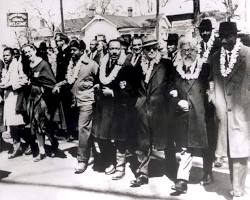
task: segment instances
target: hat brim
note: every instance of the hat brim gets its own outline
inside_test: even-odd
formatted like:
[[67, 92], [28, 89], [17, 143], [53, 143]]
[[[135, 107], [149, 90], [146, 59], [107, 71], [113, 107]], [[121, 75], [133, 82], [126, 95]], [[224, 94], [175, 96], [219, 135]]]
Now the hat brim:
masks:
[[200, 30], [202, 29], [205, 30], [203, 29], [207, 30], [205, 29], [212, 30], [215, 28], [211, 27], [210, 28], [203, 26], [197, 26], [196, 28]]
[[152, 46], [158, 44], [158, 41], [153, 41], [142, 45], [142, 47]]

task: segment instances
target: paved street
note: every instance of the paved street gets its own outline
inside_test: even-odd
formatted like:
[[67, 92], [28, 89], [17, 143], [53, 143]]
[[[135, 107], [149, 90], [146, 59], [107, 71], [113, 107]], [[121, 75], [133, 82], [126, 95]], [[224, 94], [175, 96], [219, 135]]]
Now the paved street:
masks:
[[[194, 167], [191, 173], [191, 178], [187, 194], [176, 197], [170, 196], [172, 182], [164, 173], [164, 162], [160, 159], [154, 159], [151, 163], [151, 177], [148, 184], [138, 188], [133, 188], [129, 187], [129, 182], [135, 178], [127, 162], [126, 171], [126, 176], [121, 180], [112, 182], [111, 177], [99, 172], [94, 171], [91, 165], [84, 174], [75, 175], [73, 170], [76, 163], [76, 151], [77, 141], [70, 142], [60, 141], [60, 146], [61, 151], [56, 159], [48, 157], [44, 160], [37, 163], [33, 162], [32, 156], [21, 156], [8, 161], [8, 151], [10, 140], [5, 138], [5, 143], [2, 147], [2, 151], [0, 154], [0, 200], [53, 200], [73, 200], [80, 199], [95, 200], [99, 199], [106, 200], [160, 199], [205, 200], [216, 200], [231, 199], [228, 193], [230, 189], [230, 184], [226, 162], [222, 168], [218, 169], [214, 169], [214, 183], [206, 187], [200, 186], [198, 182], [202, 175], [201, 162], [201, 158], [195, 157]], [[250, 175], [247, 176], [247, 186], [248, 194], [250, 194]], [[250, 195], [246, 195], [245, 199], [249, 199]]]

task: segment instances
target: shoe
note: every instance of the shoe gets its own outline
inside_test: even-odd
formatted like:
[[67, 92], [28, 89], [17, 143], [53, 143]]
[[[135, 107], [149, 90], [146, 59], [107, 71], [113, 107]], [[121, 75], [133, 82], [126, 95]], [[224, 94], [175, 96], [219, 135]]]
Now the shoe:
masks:
[[113, 174], [115, 171], [116, 170], [114, 165], [111, 164], [110, 166], [105, 169], [105, 174], [108, 175]]
[[171, 189], [176, 191], [180, 193], [180, 194], [188, 192], [187, 191], [187, 181], [185, 180], [177, 180], [175, 184], [175, 185], [172, 186]]
[[133, 180], [129, 183], [131, 184], [130, 187], [140, 187], [141, 185], [148, 184], [148, 177], [145, 175], [141, 175], [139, 176], [134, 180]]
[[46, 158], [46, 154], [37, 154], [39, 155], [35, 157], [33, 161], [36, 162], [38, 162]]
[[71, 135], [67, 137], [66, 140], [68, 142], [72, 142], [74, 139], [75, 138]]
[[12, 159], [20, 155], [21, 155], [22, 150], [21, 147], [13, 151], [13, 153], [8, 156], [8, 159]]
[[31, 155], [32, 153], [31, 147], [29, 145], [24, 152], [25, 155]]
[[125, 174], [125, 172], [123, 171], [118, 171], [116, 170], [112, 177], [112, 180], [119, 180], [123, 178]]
[[84, 173], [82, 172], [86, 171], [88, 165], [86, 163], [82, 162], [78, 162], [76, 167], [75, 168], [75, 172], [73, 173], [77, 174]]
[[217, 157], [215, 161], [214, 162], [214, 167], [215, 167], [219, 168], [223, 166], [223, 159], [221, 158]]
[[229, 192], [232, 197], [242, 197], [244, 194], [244, 192], [236, 191], [233, 190], [229, 191]]
[[206, 173], [203, 177], [201, 181], [200, 180], [200, 185], [201, 185], [205, 186], [211, 184], [209, 183], [213, 182], [213, 177], [212, 173]]

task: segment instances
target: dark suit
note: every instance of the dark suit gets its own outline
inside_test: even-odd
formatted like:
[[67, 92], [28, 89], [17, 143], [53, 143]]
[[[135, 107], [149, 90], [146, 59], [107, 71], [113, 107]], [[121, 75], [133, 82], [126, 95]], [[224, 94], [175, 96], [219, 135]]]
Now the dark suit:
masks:
[[140, 83], [138, 90], [138, 98], [136, 103], [137, 119], [137, 141], [138, 149], [137, 153], [140, 154], [141, 163], [137, 171], [138, 175], [143, 174], [148, 176], [148, 166], [150, 159], [151, 148], [161, 149], [165, 149], [167, 145], [168, 136], [167, 127], [167, 122], [169, 121], [168, 112], [168, 102], [170, 97], [169, 93], [171, 86], [171, 77], [173, 68], [170, 60], [165, 59], [161, 59], [159, 63], [155, 64], [150, 76], [148, 84], [144, 82], [144, 76]]

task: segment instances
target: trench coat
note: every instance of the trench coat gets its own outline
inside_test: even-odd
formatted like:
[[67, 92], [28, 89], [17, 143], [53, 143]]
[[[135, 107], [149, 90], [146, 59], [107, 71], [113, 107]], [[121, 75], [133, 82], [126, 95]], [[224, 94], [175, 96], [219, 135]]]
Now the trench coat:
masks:
[[138, 98], [135, 106], [137, 114], [137, 148], [140, 150], [148, 150], [151, 146], [156, 149], [160, 150], [165, 149], [167, 145], [168, 135], [168, 126], [167, 122], [170, 120], [168, 116], [168, 104], [170, 97], [169, 92], [170, 92], [173, 68], [172, 61], [165, 59], [161, 59], [159, 63], [154, 65], [153, 69], [150, 76], [148, 84], [142, 79], [139, 86], [138, 91]]
[[[198, 78], [189, 80], [184, 79], [176, 72], [174, 83], [174, 88], [178, 91], [178, 96], [172, 99], [175, 102], [171, 108], [175, 110], [175, 112], [170, 112], [173, 114], [171, 126], [171, 135], [175, 142], [178, 150], [182, 147], [195, 148], [207, 148], [208, 145], [207, 134], [205, 117], [206, 115], [206, 97], [207, 99], [206, 90], [208, 85], [209, 69], [204, 67], [204, 64], [203, 67]], [[182, 111], [177, 104], [181, 100], [186, 100], [189, 105], [189, 111], [187, 112]]]
[[[216, 112], [218, 119], [218, 143], [217, 147], [216, 154], [222, 155], [227, 155], [227, 149], [231, 158], [250, 157], [250, 48], [242, 45], [237, 60], [231, 73], [226, 77], [222, 77], [220, 70], [220, 51], [216, 52], [211, 58], [210, 61], [213, 71], [213, 78], [215, 86], [214, 91], [214, 96], [213, 100], [216, 108]], [[230, 144], [228, 149], [227, 144]]]

